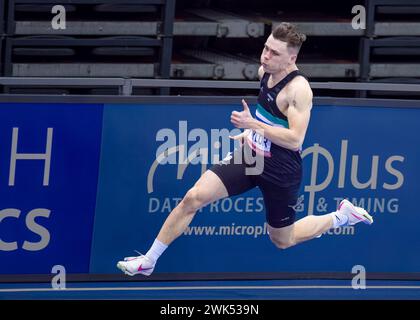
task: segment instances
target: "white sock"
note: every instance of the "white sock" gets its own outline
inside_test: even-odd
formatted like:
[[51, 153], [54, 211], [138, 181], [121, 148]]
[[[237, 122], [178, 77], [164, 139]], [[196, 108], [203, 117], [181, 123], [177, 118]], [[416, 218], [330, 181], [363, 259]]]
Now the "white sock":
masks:
[[333, 219], [333, 228], [337, 228], [347, 223], [348, 219], [348, 217], [347, 216], [343, 214], [338, 211], [334, 211], [336, 212], [332, 212], [331, 215]]
[[151, 260], [156, 263], [156, 262], [163, 252], [167, 249], [168, 245], [166, 245], [157, 239], [156, 238], [153, 244], [149, 250], [145, 255], [145, 256]]

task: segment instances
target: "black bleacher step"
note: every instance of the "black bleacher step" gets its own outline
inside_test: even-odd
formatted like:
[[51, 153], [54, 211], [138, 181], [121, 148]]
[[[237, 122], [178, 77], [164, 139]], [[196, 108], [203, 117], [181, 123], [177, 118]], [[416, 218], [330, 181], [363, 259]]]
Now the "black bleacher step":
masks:
[[25, 36], [11, 39], [13, 45], [24, 46], [72, 46], [70, 45], [79, 46], [111, 46], [115, 47], [126, 46], [158, 47], [162, 46], [161, 40], [148, 37], [138, 36], [113, 36], [109, 37], [87, 38], [80, 38], [68, 36], [44, 35], [37, 35], [33, 36]]
[[98, 12], [117, 13], [152, 13], [157, 12], [157, 6], [149, 5], [127, 4], [103, 4], [95, 6], [94, 10]]
[[381, 78], [371, 79], [370, 82], [381, 83], [393, 83], [416, 84], [420, 84], [420, 78], [399, 77], [398, 77], [390, 77], [386, 78]]
[[114, 55], [123, 56], [151, 56], [155, 54], [155, 50], [151, 48], [139, 47], [99, 47], [92, 50], [92, 53], [96, 55], [103, 56], [116, 56]]
[[389, 37], [379, 38], [374, 40], [369, 43], [372, 48], [371, 52], [375, 55], [393, 55], [397, 56], [406, 55], [420, 55], [420, 37]]
[[117, 95], [119, 94], [119, 90], [115, 88], [92, 88], [94, 89], [90, 89], [89, 92], [92, 95]]
[[373, 48], [371, 52], [372, 52], [373, 55], [386, 55], [399, 56], [408, 55], [419, 56], [420, 54], [420, 44], [419, 47], [381, 47]]
[[57, 88], [16, 88], [7, 86], [6, 88], [9, 94], [45, 94], [64, 95], [69, 94], [69, 90], [65, 89]]
[[384, 14], [408, 14], [406, 15], [419, 14], [420, 12], [420, 2], [419, 5], [415, 6], [377, 6], [377, 13]]
[[13, 54], [19, 56], [71, 56], [75, 55], [75, 50], [68, 48], [13, 48]]
[[31, 35], [29, 36], [21, 36], [18, 38], [15, 39], [24, 40], [70, 40], [75, 38], [70, 36], [56, 35]]
[[[15, 9], [16, 12], [27, 12], [32, 13], [30, 12], [37, 13], [50, 13], [51, 15], [51, 11], [52, 7], [56, 4], [52, 3], [50, 4], [16, 4]], [[76, 12], [76, 7], [72, 5], [65, 4], [66, 13], [72, 12]]]

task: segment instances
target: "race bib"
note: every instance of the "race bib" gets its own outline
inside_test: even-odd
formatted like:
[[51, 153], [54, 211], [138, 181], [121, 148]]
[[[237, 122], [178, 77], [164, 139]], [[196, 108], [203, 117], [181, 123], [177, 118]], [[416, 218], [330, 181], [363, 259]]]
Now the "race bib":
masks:
[[247, 137], [248, 143], [252, 149], [258, 153], [263, 155], [266, 157], [271, 157], [271, 141], [262, 135], [257, 132], [253, 130], [252, 130]]

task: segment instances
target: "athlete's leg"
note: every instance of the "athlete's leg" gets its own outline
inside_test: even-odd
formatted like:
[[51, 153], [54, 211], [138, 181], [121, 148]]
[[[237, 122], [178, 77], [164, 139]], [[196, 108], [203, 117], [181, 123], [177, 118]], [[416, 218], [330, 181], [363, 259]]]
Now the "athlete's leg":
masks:
[[208, 204], [228, 196], [226, 188], [221, 180], [214, 172], [207, 170], [186, 194], [183, 199], [172, 211], [164, 223], [157, 237], [159, 241], [167, 245], [168, 245], [183, 233], [194, 217], [197, 211]]
[[182, 200], [171, 212], [165, 221], [157, 237], [148, 251], [145, 255], [141, 255], [137, 257], [128, 257], [117, 263], [117, 267], [126, 274], [132, 276], [138, 274], [142, 274], [148, 276], [153, 272], [157, 261], [160, 256], [166, 249], [170, 243], [180, 236], [190, 223], [198, 210], [209, 203], [228, 196], [226, 188], [219, 177], [213, 171], [207, 170], [199, 179], [195, 184], [186, 194]]
[[335, 228], [346, 225], [353, 225], [360, 222], [364, 222], [366, 224], [373, 224], [373, 219], [363, 208], [354, 206], [347, 200], [341, 201], [337, 211], [328, 214], [320, 215], [309, 215], [297, 221], [292, 225], [280, 228], [275, 228], [269, 225], [268, 230], [272, 242], [279, 248], [284, 249], [305, 241], [321, 236], [325, 232], [332, 228]]
[[255, 187], [255, 181], [252, 176], [246, 175], [246, 165], [241, 161], [236, 161], [242, 153], [242, 149], [237, 149], [234, 153], [227, 157], [220, 163], [216, 164], [206, 171], [193, 187], [187, 193], [183, 199], [175, 209], [170, 214], [163, 225], [156, 239], [166, 245], [168, 245], [183, 233], [192, 220], [196, 212], [203, 207], [213, 202], [226, 197], [241, 194]]
[[293, 224], [285, 227], [279, 228], [275, 228], [269, 225], [268, 226], [268, 230], [271, 241], [279, 248], [284, 249], [288, 248], [301, 242], [309, 240], [314, 238], [318, 236], [332, 228], [333, 224], [333, 219], [331, 214], [317, 216], [313, 215], [307, 216], [299, 220]]
[[373, 221], [372, 217], [362, 208], [353, 206], [349, 201], [343, 200], [336, 211], [323, 215], [309, 215], [295, 222], [296, 213], [299, 188], [299, 185], [284, 187], [280, 187], [261, 179], [257, 182], [263, 192], [269, 234], [271, 241], [279, 248], [284, 249], [319, 236], [330, 229], [339, 227], [345, 225], [352, 225], [361, 222], [371, 224]]
[[161, 255], [172, 242], [181, 235], [190, 223], [198, 210], [210, 203], [225, 197], [240, 194], [256, 186], [253, 178], [245, 175], [245, 168], [244, 164], [236, 164], [234, 160], [235, 156], [225, 160], [219, 164], [215, 165], [205, 172], [190, 190], [186, 194], [182, 200], [172, 211], [164, 223], [157, 237], [147, 253], [138, 257], [129, 257], [117, 263], [117, 267], [130, 276], [138, 274], [149, 275], [153, 272], [156, 262]]

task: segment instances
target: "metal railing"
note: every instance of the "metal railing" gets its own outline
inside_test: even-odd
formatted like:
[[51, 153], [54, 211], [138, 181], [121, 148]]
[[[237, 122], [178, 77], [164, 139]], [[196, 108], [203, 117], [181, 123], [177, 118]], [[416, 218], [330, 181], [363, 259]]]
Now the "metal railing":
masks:
[[[212, 80], [179, 80], [173, 79], [169, 80], [165, 79], [135, 79], [113, 78], [69, 78], [7, 77], [0, 77], [0, 85], [7, 86], [41, 86], [64, 87], [118, 87], [120, 95], [128, 96], [132, 95], [134, 87], [151, 88], [196, 88], [219, 89], [259, 89], [260, 85], [258, 81], [234, 81]], [[384, 83], [358, 82], [310, 82], [311, 89], [348, 90], [359, 91], [420, 92], [420, 84]]]

